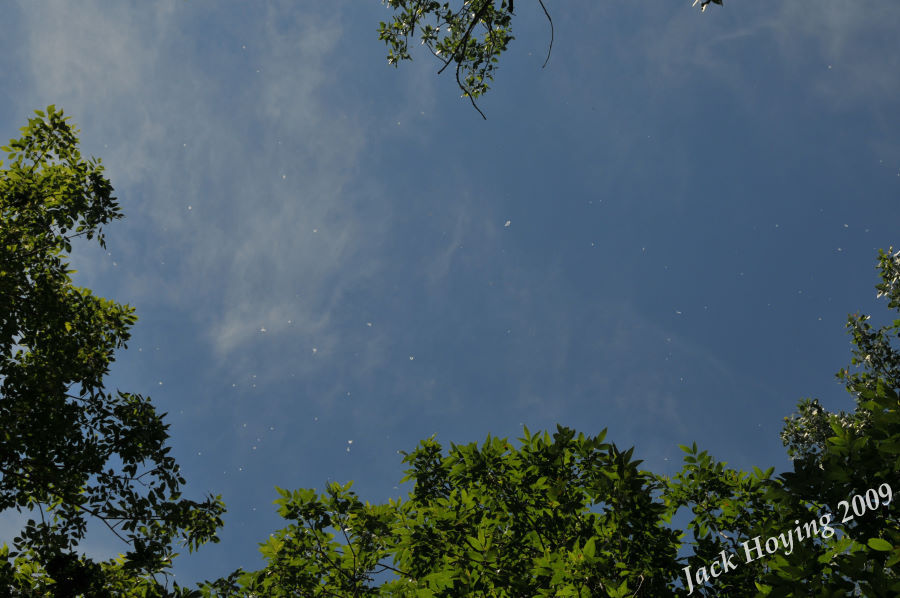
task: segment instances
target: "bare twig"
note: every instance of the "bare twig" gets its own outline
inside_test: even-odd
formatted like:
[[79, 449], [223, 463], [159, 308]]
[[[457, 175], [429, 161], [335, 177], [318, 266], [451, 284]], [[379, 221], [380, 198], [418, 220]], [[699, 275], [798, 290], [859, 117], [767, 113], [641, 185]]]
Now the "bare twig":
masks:
[[550, 25], [551, 29], [551, 38], [548, 50], [547, 58], [542, 66], [544, 69], [549, 61], [552, 50], [555, 35], [554, 34], [554, 28], [553, 24], [552, 19], [545, 5], [544, 4], [543, 0], [538, 0], [541, 7]]
[[644, 576], [642, 574], [640, 577], [640, 582], [637, 588], [633, 594], [632, 593], [632, 598], [633, 598], [637, 595], [644, 580]]

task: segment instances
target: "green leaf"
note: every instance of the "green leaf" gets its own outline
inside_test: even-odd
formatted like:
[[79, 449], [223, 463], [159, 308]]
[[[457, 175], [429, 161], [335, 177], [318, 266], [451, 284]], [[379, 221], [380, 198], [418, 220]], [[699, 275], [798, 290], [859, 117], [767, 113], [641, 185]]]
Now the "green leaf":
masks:
[[890, 551], [894, 548], [892, 544], [881, 538], [873, 537], [875, 538], [870, 538], [867, 542], [868, 546], [873, 549], [879, 551]]

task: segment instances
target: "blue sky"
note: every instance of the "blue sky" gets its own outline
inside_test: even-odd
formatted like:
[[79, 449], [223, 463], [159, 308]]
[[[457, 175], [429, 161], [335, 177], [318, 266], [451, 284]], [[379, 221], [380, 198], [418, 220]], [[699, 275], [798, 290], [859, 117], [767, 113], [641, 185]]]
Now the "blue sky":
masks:
[[[412, 63], [390, 68], [375, 28], [391, 13], [376, 0], [313, 2], [190, 2], [20, 2], [5, 5], [0, 52], [0, 134], [14, 138], [33, 110], [55, 103], [80, 126], [83, 153], [102, 158], [128, 218], [108, 228], [108, 252], [80, 242], [71, 256], [79, 284], [136, 307], [140, 318], [128, 350], [120, 353], [108, 386], [149, 395], [171, 423], [172, 443], [188, 479], [187, 494], [221, 493], [229, 508], [221, 543], [180, 559], [177, 579], [188, 582], [260, 565], [256, 544], [281, 525], [272, 505], [276, 487], [317, 487], [353, 479], [361, 497], [374, 502], [405, 494], [399, 454], [432, 434], [448, 445], [567, 425], [591, 435], [609, 427], [609, 437], [661, 473], [677, 469], [681, 443], [695, 442], [734, 466], [789, 466], [777, 433], [800, 397], [818, 397], [831, 409], [853, 408], [832, 374], [850, 360], [845, 315], [858, 310], [884, 316], [874, 292], [876, 249], [899, 243], [900, 3], [795, 0], [789, 3], [730, 2], [700, 15], [687, 1], [630, 3], [548, 2], [557, 33], [552, 58], [542, 70], [550, 31], [537, 3], [518, 2], [513, 42], [498, 71], [495, 87], [479, 104], [489, 118], [484, 122], [420, 46]], [[99, 530], [84, 546], [99, 555], [123, 548]], [[0, 517], [0, 539], [12, 537], [19, 519]]]

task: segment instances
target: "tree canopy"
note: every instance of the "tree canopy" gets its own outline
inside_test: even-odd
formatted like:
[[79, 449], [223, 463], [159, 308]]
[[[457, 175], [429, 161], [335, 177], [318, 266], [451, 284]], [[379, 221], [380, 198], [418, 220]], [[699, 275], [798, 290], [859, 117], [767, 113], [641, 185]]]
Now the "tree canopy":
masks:
[[[892, 342], [900, 333], [900, 319], [875, 330], [867, 317], [856, 314], [847, 321], [854, 347], [853, 370], [843, 369], [837, 375], [857, 402], [853, 413], [827, 413], [816, 400], [801, 400], [798, 413], [786, 420], [782, 437], [795, 468], [776, 476], [773, 470], [736, 471], [694, 445], [686, 446], [683, 469], [671, 478], [641, 469], [632, 452], [604, 441], [605, 431], [592, 438], [560, 426], [554, 434], [525, 432], [517, 442], [489, 436], [483, 444], [453, 445], [446, 451], [431, 437], [403, 458], [412, 487], [407, 497], [375, 505], [362, 501], [347, 484], [332, 483], [322, 495], [313, 490], [280, 490], [276, 505], [288, 524], [260, 546], [268, 566], [256, 572], [239, 572], [204, 588], [207, 595], [484, 597], [553, 596], [591, 597], [660, 596], [886, 596], [899, 594], [900, 530], [892, 486], [900, 461], [900, 354]], [[900, 310], [900, 252], [881, 252], [879, 295], [887, 298], [890, 309]]]
[[[794, 462], [792, 470], [775, 475], [774, 468], [737, 471], [694, 445], [686, 446], [683, 468], [670, 477], [643, 469], [633, 451], [606, 441], [606, 430], [591, 436], [560, 426], [553, 433], [525, 430], [517, 441], [490, 436], [481, 444], [443, 446], [432, 436], [404, 455], [409, 494], [378, 505], [361, 500], [348, 484], [329, 484], [324, 491], [278, 489], [277, 507], [286, 524], [260, 545], [267, 564], [257, 571], [238, 571], [190, 590], [167, 582], [176, 543], [193, 550], [216, 537], [224, 506], [219, 496], [199, 502], [181, 498], [183, 479], [166, 443], [169, 429], [148, 398], [103, 387], [114, 353], [128, 341], [135, 310], [74, 286], [67, 260], [74, 237], [103, 240], [103, 227], [122, 216], [99, 160], [81, 158], [76, 131], [53, 105], [33, 118], [6, 149], [8, 164], [0, 173], [0, 511], [27, 511], [30, 518], [17, 538], [0, 549], [0, 584], [10, 596], [138, 596], [479, 597], [794, 596], [899, 595], [900, 531], [894, 485], [900, 462], [900, 318], [876, 328], [867, 315], [851, 314], [847, 324], [853, 348], [852, 364], [836, 374], [855, 401], [852, 412], [828, 413], [817, 400], [804, 399], [784, 426], [781, 438]], [[121, 558], [98, 563], [78, 551], [92, 517], [128, 546]], [[893, 312], [900, 312], [900, 251], [880, 251], [878, 294]]]
[[[0, 493], [0, 511], [27, 511], [31, 517], [17, 538], [0, 548], [0, 585], [16, 596], [122, 595], [123, 587], [153, 595], [165, 593], [155, 575], [170, 569], [176, 538], [191, 550], [215, 538], [224, 506], [219, 498], [211, 496], [200, 503], [180, 497], [184, 480], [167, 444], [168, 426], [146, 396], [103, 388], [116, 349], [124, 348], [136, 319], [133, 308], [103, 298], [73, 284], [67, 257], [74, 237], [95, 238], [105, 248], [103, 227], [123, 216], [99, 160], [83, 158], [79, 153], [77, 132], [60, 111], [51, 106], [30, 120], [19, 138], [9, 142], [6, 165], [0, 172]], [[78, 553], [78, 545], [85, 537], [89, 518], [100, 522], [129, 547], [118, 561], [99, 563]]]

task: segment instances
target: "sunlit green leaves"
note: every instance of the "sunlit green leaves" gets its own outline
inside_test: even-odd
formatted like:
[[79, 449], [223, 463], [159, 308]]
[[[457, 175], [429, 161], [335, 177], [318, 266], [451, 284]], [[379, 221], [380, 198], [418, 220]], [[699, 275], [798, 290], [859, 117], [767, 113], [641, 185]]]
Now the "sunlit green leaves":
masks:
[[[451, 445], [447, 452], [432, 436], [404, 455], [405, 481], [413, 484], [407, 498], [376, 506], [361, 503], [347, 486], [331, 484], [321, 497], [314, 490], [279, 491], [279, 513], [293, 522], [261, 546], [268, 563], [265, 569], [213, 583], [204, 591], [218, 595], [304, 595], [454, 597], [666, 596], [684, 593], [684, 566], [693, 571], [728, 561], [725, 571], [694, 588], [693, 596], [899, 595], [900, 589], [896, 568], [900, 560], [900, 528], [893, 493], [883, 485], [895, 480], [898, 467], [900, 360], [892, 345], [898, 326], [874, 330], [863, 316], [852, 316], [850, 326], [860, 371], [839, 376], [858, 399], [858, 409], [852, 415], [827, 413], [816, 400], [802, 401], [800, 417], [788, 418], [783, 436], [794, 461], [794, 471], [775, 476], [773, 467], [739, 472], [693, 444], [683, 445], [684, 467], [671, 478], [642, 471], [632, 449], [623, 451], [605, 440], [605, 430], [593, 438], [559, 426], [555, 433], [525, 431], [517, 443], [490, 435], [482, 444]], [[882, 281], [895, 279], [896, 254], [881, 254]], [[744, 562], [747, 545], [778, 546]], [[883, 281], [884, 294], [900, 294], [900, 290]]]
[[513, 3], [508, 0], [467, 0], [451, 2], [440, 2], [432, 0], [383, 0], [394, 12], [393, 20], [379, 24], [379, 38], [389, 47], [388, 62], [396, 67], [401, 61], [413, 59], [409, 49], [410, 41], [418, 39], [442, 65], [439, 72], [451, 66], [463, 97], [468, 97], [477, 110], [474, 100], [485, 93], [493, 79], [500, 56], [514, 38], [511, 33]]
[[[261, 548], [269, 563], [265, 570], [243, 576], [243, 591], [259, 591], [274, 595], [313, 595], [448, 596], [593, 596], [643, 586], [646, 591], [671, 592], [676, 575], [677, 537], [657, 523], [664, 506], [653, 495], [660, 485], [647, 473], [639, 471], [630, 451], [622, 451], [603, 441], [604, 434], [591, 438], [560, 426], [554, 434], [531, 435], [527, 428], [517, 447], [505, 438], [488, 437], [482, 444], [452, 445], [447, 453], [433, 438], [422, 441], [417, 449], [403, 456], [412, 488], [407, 499], [376, 506], [360, 503], [348, 486], [332, 484], [322, 496], [311, 490], [278, 490], [279, 514], [295, 522], [271, 537]], [[388, 581], [376, 582], [376, 575], [392, 573]]]

